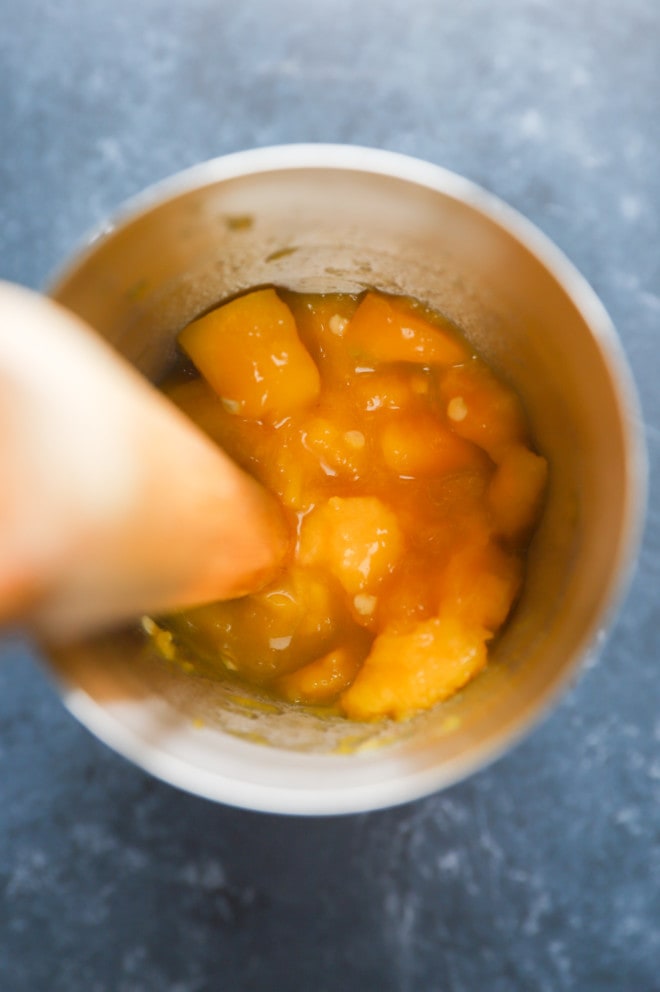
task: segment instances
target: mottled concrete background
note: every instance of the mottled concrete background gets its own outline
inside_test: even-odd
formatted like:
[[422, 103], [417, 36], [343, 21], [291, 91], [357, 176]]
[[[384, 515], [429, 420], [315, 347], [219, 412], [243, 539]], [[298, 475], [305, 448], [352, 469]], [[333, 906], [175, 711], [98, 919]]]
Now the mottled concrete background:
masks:
[[[441, 795], [393, 811], [334, 820], [299, 821], [239, 812], [187, 797], [146, 777], [97, 743], [65, 713], [24, 641], [5, 638], [0, 663], [0, 987], [3, 992], [179, 992], [277, 990], [412, 992], [658, 992], [660, 988], [660, 797], [659, 620], [660, 520], [653, 496], [640, 568], [627, 602], [599, 662], [544, 725], [499, 764]], [[353, 142], [408, 152], [455, 169], [490, 188], [530, 217], [565, 250], [599, 292], [619, 328], [642, 393], [655, 481], [660, 455], [660, 230], [660, 7], [655, 0], [364, 0], [269, 0], [167, 2], [163, 0], [0, 0], [0, 258], [2, 276], [38, 287], [89, 227], [138, 189], [193, 162], [249, 146], [303, 140]]]

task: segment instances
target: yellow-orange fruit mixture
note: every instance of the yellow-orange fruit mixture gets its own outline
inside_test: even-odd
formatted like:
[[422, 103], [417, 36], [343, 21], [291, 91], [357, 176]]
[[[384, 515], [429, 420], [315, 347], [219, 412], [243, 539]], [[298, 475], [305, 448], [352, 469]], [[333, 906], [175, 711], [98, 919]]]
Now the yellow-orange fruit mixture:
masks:
[[292, 537], [290, 558], [279, 579], [256, 594], [172, 614], [158, 621], [191, 656], [293, 702], [333, 707], [352, 719], [403, 718], [455, 694], [486, 665], [488, 644], [506, 620], [521, 588], [525, 553], [542, 504], [547, 472], [546, 460], [532, 450], [526, 420], [519, 398], [471, 349], [450, 321], [412, 300], [369, 291], [361, 295], [303, 295], [267, 287], [236, 298], [194, 321], [181, 332], [178, 343], [199, 374], [175, 374], [163, 387], [172, 400], [241, 465], [278, 496], [289, 519]]

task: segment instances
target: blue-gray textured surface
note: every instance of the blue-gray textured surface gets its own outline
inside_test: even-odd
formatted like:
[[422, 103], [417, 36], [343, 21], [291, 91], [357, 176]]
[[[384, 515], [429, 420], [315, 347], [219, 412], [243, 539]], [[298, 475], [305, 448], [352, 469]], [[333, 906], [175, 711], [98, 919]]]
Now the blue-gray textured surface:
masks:
[[[148, 778], [97, 743], [65, 713], [24, 641], [6, 637], [0, 649], [0, 989], [15, 992], [198, 992], [219, 989], [414, 992], [659, 991], [660, 983], [660, 712], [658, 705], [660, 518], [653, 495], [640, 566], [624, 608], [599, 661], [542, 727], [495, 766], [445, 793], [388, 812], [326, 820], [294, 820], [240, 812], [193, 799]], [[392, 148], [443, 164], [482, 183], [528, 215], [563, 248], [596, 288], [617, 324], [641, 390], [655, 485], [660, 455], [658, 326], [660, 322], [660, 7], [655, 0], [380, 0], [243, 1], [89, 0], [0, 0], [0, 275], [37, 287], [89, 227], [138, 189], [193, 162], [243, 147], [300, 140], [340, 141]]]

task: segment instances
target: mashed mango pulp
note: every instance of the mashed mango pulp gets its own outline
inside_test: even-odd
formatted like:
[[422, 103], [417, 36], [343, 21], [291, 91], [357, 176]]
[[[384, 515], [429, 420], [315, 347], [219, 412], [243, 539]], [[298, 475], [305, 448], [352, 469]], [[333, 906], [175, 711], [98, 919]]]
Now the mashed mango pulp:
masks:
[[192, 656], [296, 703], [337, 706], [344, 715], [359, 720], [406, 716], [450, 697], [486, 665], [488, 644], [506, 620], [521, 588], [526, 547], [540, 512], [547, 474], [546, 461], [533, 451], [520, 399], [476, 356], [451, 323], [416, 302], [379, 293], [311, 295], [262, 288], [224, 304], [184, 328], [178, 342], [201, 375], [173, 378], [164, 387], [170, 398], [239, 463], [279, 497], [291, 524], [291, 556], [280, 578], [255, 595], [178, 612], [159, 621]]

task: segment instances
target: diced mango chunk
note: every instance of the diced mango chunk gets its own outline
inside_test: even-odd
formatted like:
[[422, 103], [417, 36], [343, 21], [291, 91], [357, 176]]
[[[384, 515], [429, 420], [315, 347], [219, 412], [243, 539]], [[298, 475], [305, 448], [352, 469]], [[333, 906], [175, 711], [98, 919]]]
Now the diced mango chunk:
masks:
[[409, 633], [382, 633], [375, 638], [371, 650], [351, 687], [341, 695], [340, 704], [346, 715], [354, 719], [369, 720], [385, 717], [403, 718], [420, 709], [428, 708], [458, 691], [484, 667], [487, 657], [484, 631], [468, 625], [456, 616], [430, 619], [419, 624]]
[[324, 416], [320, 415], [309, 418], [302, 426], [301, 431], [304, 447], [314, 456], [325, 475], [331, 478], [349, 479], [356, 481], [364, 475], [368, 467], [368, 451], [365, 433], [349, 418], [343, 417], [340, 411]]
[[264, 466], [263, 473], [264, 480], [271, 490], [277, 494], [285, 506], [296, 511], [305, 511], [315, 504], [317, 498], [316, 487], [319, 481], [320, 474], [307, 456], [301, 444], [294, 438], [286, 439], [273, 450], [270, 461]]
[[507, 553], [492, 542], [485, 541], [462, 544], [449, 559], [438, 588], [439, 598], [438, 607], [441, 615], [449, 614], [459, 617], [468, 625], [485, 629], [491, 636], [499, 629], [507, 618], [520, 589], [522, 578], [522, 563], [518, 556]]
[[474, 359], [468, 363], [448, 370], [440, 382], [440, 393], [449, 426], [460, 436], [484, 449], [496, 462], [506, 447], [515, 442], [525, 442], [527, 434], [526, 419], [519, 399], [515, 393], [498, 380], [482, 361]]
[[354, 376], [350, 382], [351, 399], [355, 408], [361, 415], [391, 411], [425, 409], [435, 389], [434, 381], [429, 372], [410, 366], [381, 366], [376, 370], [366, 372]]
[[350, 596], [365, 592], [373, 592], [384, 578], [394, 570], [404, 550], [403, 539], [395, 513], [376, 497], [333, 497], [305, 517], [302, 524], [298, 556], [303, 565], [322, 563], [333, 573]]
[[320, 393], [320, 379], [318, 369], [300, 340], [291, 311], [272, 289], [254, 291], [221, 306], [188, 325], [179, 336], [180, 345], [220, 397], [229, 412], [248, 418], [280, 418], [312, 404]]
[[380, 446], [386, 465], [399, 476], [410, 477], [429, 476], [455, 472], [482, 465], [483, 455], [479, 449], [447, 429], [438, 419], [429, 414], [418, 413], [411, 415], [401, 414], [388, 420], [380, 435]]
[[547, 460], [521, 445], [512, 445], [504, 452], [488, 489], [488, 501], [497, 531], [509, 539], [521, 539], [527, 535], [538, 517], [547, 479]]
[[358, 305], [357, 297], [349, 294], [299, 294], [286, 292], [282, 294], [294, 317], [301, 340], [316, 363], [323, 371], [327, 380], [341, 385], [353, 370], [353, 364], [348, 355], [344, 340], [346, 328]]
[[330, 648], [348, 619], [341, 592], [328, 574], [321, 571], [294, 566], [281, 578], [260, 592], [240, 599], [216, 603], [172, 615], [161, 622], [185, 644], [205, 657], [222, 659], [227, 668], [260, 682], [266, 682], [318, 657]]
[[362, 300], [346, 329], [345, 338], [346, 346], [356, 357], [377, 362], [413, 362], [422, 365], [437, 365], [444, 366], [465, 361], [470, 352], [451, 330], [435, 326], [403, 305], [378, 294], [369, 292]]
[[376, 629], [400, 633], [410, 631], [421, 621], [438, 614], [438, 592], [440, 567], [432, 554], [407, 553], [392, 576], [388, 579], [378, 597]]
[[260, 463], [256, 473], [258, 478], [274, 493], [279, 497], [284, 506], [300, 512], [307, 509], [316, 502], [318, 486], [323, 483], [324, 475], [316, 459], [307, 450], [301, 440], [301, 418], [289, 418], [269, 432], [269, 443], [261, 452]]
[[363, 659], [363, 653], [358, 650], [354, 644], [335, 648], [323, 656], [289, 674], [279, 677], [272, 687], [286, 699], [292, 702], [320, 705], [331, 703], [338, 695], [352, 683]]
[[492, 466], [484, 456], [485, 463], [459, 472], [451, 473], [432, 481], [430, 488], [434, 504], [434, 514], [444, 522], [460, 520], [467, 515], [473, 518], [484, 516], [483, 510], [485, 493], [492, 474]]

